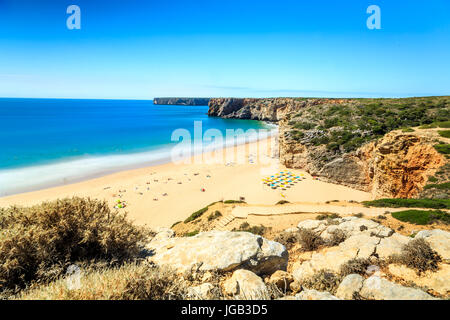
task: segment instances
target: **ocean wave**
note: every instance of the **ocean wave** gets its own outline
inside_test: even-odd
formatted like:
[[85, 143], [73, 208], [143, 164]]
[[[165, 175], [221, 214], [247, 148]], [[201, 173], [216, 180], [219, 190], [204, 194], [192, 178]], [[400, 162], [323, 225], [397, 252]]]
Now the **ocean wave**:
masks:
[[[73, 183], [89, 179], [124, 170], [140, 168], [159, 164], [168, 163], [174, 158], [172, 153], [174, 146], [170, 145], [155, 150], [130, 154], [89, 157], [43, 165], [32, 166], [5, 170], [0, 170], [0, 196], [5, 196]], [[270, 126], [270, 129], [264, 130], [257, 130], [220, 141], [215, 141], [207, 143], [203, 143], [199, 146], [198, 141], [185, 147], [181, 152], [189, 157], [202, 153], [209, 152], [222, 148], [253, 142], [267, 138], [273, 135], [277, 132], [276, 126]]]

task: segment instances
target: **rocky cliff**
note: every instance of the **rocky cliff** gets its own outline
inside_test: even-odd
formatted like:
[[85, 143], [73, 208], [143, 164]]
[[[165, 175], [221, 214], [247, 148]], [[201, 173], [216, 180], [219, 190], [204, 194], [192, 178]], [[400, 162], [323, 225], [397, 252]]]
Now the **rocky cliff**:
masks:
[[210, 99], [208, 115], [230, 118], [261, 120], [277, 122], [279, 126], [280, 162], [290, 168], [301, 168], [330, 182], [336, 183], [373, 193], [374, 197], [416, 197], [432, 175], [448, 161], [433, 146], [439, 138], [435, 131], [415, 130], [408, 127], [445, 120], [450, 117], [450, 97], [429, 97], [423, 98], [389, 99], [319, 99], [285, 98], [251, 99], [226, 98]]
[[180, 105], [199, 106], [204, 106], [208, 105], [210, 98], [185, 98], [174, 97], [170, 98], [154, 98], [153, 103], [156, 105]]
[[414, 197], [421, 191], [428, 181], [428, 177], [432, 176], [436, 171], [446, 163], [445, 157], [436, 151], [432, 145], [434, 138], [422, 133], [404, 133], [399, 130], [389, 133], [377, 140], [366, 144], [354, 151], [346, 153], [330, 161], [321, 162], [316, 159], [326, 153], [323, 148], [310, 148], [300, 144], [280, 143], [280, 150], [281, 162], [292, 168], [303, 168], [327, 181], [344, 185], [372, 193], [375, 198], [391, 197], [396, 198], [407, 198]]

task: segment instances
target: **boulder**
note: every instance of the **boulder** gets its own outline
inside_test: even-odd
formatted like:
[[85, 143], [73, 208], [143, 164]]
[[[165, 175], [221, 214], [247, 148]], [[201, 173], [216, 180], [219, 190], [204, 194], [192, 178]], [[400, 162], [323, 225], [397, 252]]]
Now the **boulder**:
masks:
[[[363, 233], [363, 232], [368, 234], [369, 236], [372, 232], [376, 233], [377, 229], [380, 225], [380, 224], [371, 220], [365, 219], [363, 218], [351, 217], [355, 219], [353, 219], [344, 221], [344, 222], [338, 225], [339, 229], [340, 229], [345, 232], [348, 236], [357, 235]], [[367, 228], [366, 230], [361, 230], [363, 226]]]
[[298, 226], [297, 224], [298, 229], [309, 229], [315, 231], [317, 230], [315, 229], [323, 228], [324, 230], [326, 223], [326, 221], [322, 220], [313, 220], [310, 219], [306, 220], [299, 222]]
[[400, 254], [404, 245], [408, 243], [412, 238], [395, 233], [393, 235], [387, 238], [382, 238], [380, 242], [376, 248], [376, 253], [380, 259], [386, 259], [392, 255], [396, 254]]
[[290, 285], [294, 280], [292, 276], [292, 275], [285, 271], [279, 270], [276, 271], [276, 272], [272, 274], [268, 281], [268, 283], [275, 284], [280, 290], [285, 291], [289, 289]]
[[437, 298], [435, 298], [421, 290], [407, 287], [391, 282], [378, 276], [372, 276], [364, 281], [360, 294], [364, 298], [368, 299], [381, 300], [433, 300]]
[[389, 272], [393, 275], [400, 278], [413, 283], [421, 287], [426, 287], [442, 295], [450, 295], [450, 265], [446, 264], [441, 264], [438, 271], [428, 271], [424, 272], [419, 275], [416, 272], [416, 271], [403, 265], [395, 264], [390, 264], [388, 267]]
[[333, 248], [328, 248], [318, 253], [313, 253], [311, 260], [306, 261], [299, 265], [297, 264], [293, 266], [293, 271], [292, 273], [295, 280], [300, 281], [313, 275], [322, 269], [327, 269], [333, 272], [338, 273], [340, 270], [340, 268], [343, 264], [357, 256], [359, 249], [355, 247], [350, 248], [332, 247]]
[[323, 292], [312, 289], [311, 290], [307, 289], [295, 295], [296, 300], [341, 300], [335, 296], [334, 296], [328, 292]]
[[345, 277], [340, 284], [336, 292], [336, 297], [346, 300], [352, 300], [354, 296], [355, 293], [359, 293], [363, 285], [364, 278], [360, 275], [356, 274], [350, 274]]
[[200, 285], [192, 287], [189, 288], [187, 294], [189, 298], [199, 300], [205, 300], [214, 298], [214, 293], [213, 295], [214, 287], [211, 283], [204, 283]]
[[181, 273], [186, 271], [195, 270], [205, 271], [212, 270], [231, 271], [240, 268], [247, 269], [259, 274], [269, 274], [279, 270], [285, 270], [287, 265], [288, 257], [288, 253], [285, 247], [281, 244], [247, 232], [213, 231], [204, 232], [192, 237], [170, 238], [160, 238], [152, 240], [148, 246], [150, 253], [149, 260], [159, 265], [168, 265], [172, 268]]
[[265, 300], [270, 299], [270, 295], [268, 291], [266, 286], [261, 278], [251, 271], [240, 269], [234, 272], [231, 278], [226, 280], [223, 284], [224, 292], [228, 295], [232, 296], [237, 299], [248, 300]]
[[340, 249], [343, 251], [353, 250], [357, 250], [357, 258], [367, 258], [372, 255], [375, 251], [376, 247], [380, 241], [380, 238], [363, 233], [356, 235], [354, 235], [348, 238], [343, 242], [339, 244]]
[[450, 232], [445, 231], [438, 229], [432, 230], [425, 230], [418, 232], [415, 238], [424, 238], [430, 245], [430, 247], [438, 253], [446, 263], [450, 263]]

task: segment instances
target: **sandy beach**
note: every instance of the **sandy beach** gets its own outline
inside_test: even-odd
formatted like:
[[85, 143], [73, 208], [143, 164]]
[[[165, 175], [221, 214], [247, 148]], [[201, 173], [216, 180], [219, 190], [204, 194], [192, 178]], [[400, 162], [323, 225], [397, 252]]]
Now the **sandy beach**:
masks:
[[[281, 200], [293, 202], [324, 202], [330, 200], [349, 200], [362, 201], [371, 199], [371, 194], [342, 186], [315, 180], [308, 174], [300, 170], [287, 169], [295, 174], [303, 174], [305, 178], [285, 191], [274, 190], [262, 183], [263, 178], [286, 169], [279, 164], [277, 156], [273, 151], [277, 147], [272, 137], [267, 139], [206, 153], [185, 163], [172, 163], [125, 171], [77, 183], [0, 198], [0, 206], [21, 205], [26, 206], [60, 198], [78, 196], [104, 199], [113, 207], [117, 204], [117, 200], [125, 201], [127, 207], [119, 209], [128, 212], [129, 217], [139, 224], [145, 224], [151, 227], [163, 226], [168, 227], [178, 221], [183, 220], [195, 211], [213, 202], [221, 200], [239, 200], [242, 196], [249, 205], [272, 205]], [[218, 161], [206, 161], [213, 158]], [[235, 156], [230, 159], [230, 154]]]

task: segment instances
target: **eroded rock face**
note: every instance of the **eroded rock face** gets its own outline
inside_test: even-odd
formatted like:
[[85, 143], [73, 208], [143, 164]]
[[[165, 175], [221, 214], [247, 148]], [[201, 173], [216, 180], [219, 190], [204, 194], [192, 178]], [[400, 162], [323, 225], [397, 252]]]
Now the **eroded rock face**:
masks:
[[248, 119], [266, 121], [273, 121], [275, 122], [281, 119], [288, 113], [298, 110], [304, 106], [305, 102], [296, 100], [291, 98], [274, 98], [266, 99], [244, 98], [214, 98], [209, 101], [209, 107], [208, 116], [216, 116], [224, 118], [229, 118]]
[[149, 243], [148, 248], [153, 254], [147, 258], [159, 265], [168, 265], [179, 272], [183, 272], [197, 269], [203, 271], [214, 270], [231, 271], [240, 268], [247, 269], [259, 274], [269, 274], [279, 270], [285, 270], [287, 265], [288, 257], [288, 253], [285, 247], [277, 242], [271, 241], [259, 236], [246, 232], [210, 231], [201, 233], [195, 236], [178, 238], [171, 237], [166, 233], [162, 236], [158, 236]]
[[393, 198], [410, 198], [418, 195], [428, 181], [428, 177], [432, 175], [447, 162], [445, 158], [433, 148], [432, 138], [418, 133], [404, 133], [400, 131], [392, 131], [379, 140], [364, 145], [355, 151], [344, 154], [340, 157], [323, 162], [317, 160], [326, 157], [323, 147], [310, 146], [289, 142], [280, 133], [280, 161], [289, 168], [302, 168], [314, 175], [320, 176], [323, 180], [347, 186], [364, 191], [373, 193], [374, 198], [388, 197]]

